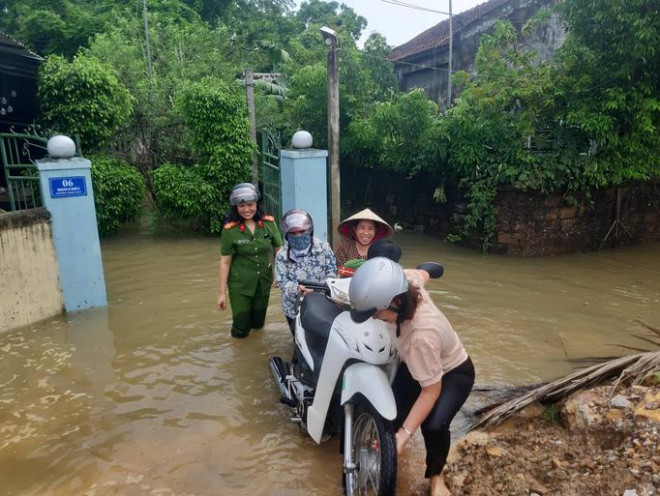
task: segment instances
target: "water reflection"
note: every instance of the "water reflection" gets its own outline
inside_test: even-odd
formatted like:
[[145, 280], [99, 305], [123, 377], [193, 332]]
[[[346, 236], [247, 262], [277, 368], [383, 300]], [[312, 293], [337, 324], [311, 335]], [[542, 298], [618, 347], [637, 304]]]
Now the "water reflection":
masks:
[[[0, 483], [7, 495], [260, 495], [341, 494], [339, 444], [335, 439], [320, 446], [300, 434], [287, 417], [288, 409], [279, 403], [266, 358], [274, 353], [289, 357], [292, 346], [276, 293], [272, 299], [266, 328], [239, 342], [229, 337], [230, 314], [216, 311], [218, 240], [209, 239], [157, 239], [135, 234], [104, 242], [103, 249], [110, 307], [66, 315], [0, 336]], [[620, 250], [545, 259], [512, 259], [481, 255], [419, 235], [397, 235], [404, 251], [403, 264], [410, 267], [421, 261], [438, 260], [446, 266], [445, 276], [431, 285], [432, 294], [460, 333], [477, 366], [479, 385], [534, 383], [564, 374], [573, 366], [564, 359], [621, 352], [617, 345], [643, 345], [631, 335], [641, 332], [635, 317], [656, 325], [660, 322], [660, 248], [658, 244]], [[423, 491], [422, 440], [414, 439], [416, 450], [401, 461], [399, 494]]]

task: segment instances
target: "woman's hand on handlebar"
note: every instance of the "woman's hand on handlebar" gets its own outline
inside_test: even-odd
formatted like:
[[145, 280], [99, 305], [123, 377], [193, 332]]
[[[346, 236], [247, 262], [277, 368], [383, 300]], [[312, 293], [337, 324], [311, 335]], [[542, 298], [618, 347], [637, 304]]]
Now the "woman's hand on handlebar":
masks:
[[418, 270], [423, 270], [428, 274], [430, 278], [434, 279], [442, 277], [444, 272], [444, 268], [441, 264], [434, 262], [426, 262], [424, 263], [420, 263], [417, 267]]
[[306, 295], [307, 294], [309, 294], [313, 292], [313, 290], [305, 287], [304, 285], [300, 284], [298, 286], [298, 291]]

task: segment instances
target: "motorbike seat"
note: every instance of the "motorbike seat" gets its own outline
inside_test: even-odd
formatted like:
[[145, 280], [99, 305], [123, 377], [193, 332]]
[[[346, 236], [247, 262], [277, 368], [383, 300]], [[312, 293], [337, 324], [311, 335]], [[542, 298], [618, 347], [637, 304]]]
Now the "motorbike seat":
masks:
[[314, 292], [307, 295], [303, 300], [300, 309], [300, 316], [302, 325], [305, 330], [305, 334], [308, 346], [316, 362], [318, 358], [322, 357], [326, 347], [331, 327], [335, 319], [342, 311], [340, 307], [331, 301], [323, 294], [319, 292]]

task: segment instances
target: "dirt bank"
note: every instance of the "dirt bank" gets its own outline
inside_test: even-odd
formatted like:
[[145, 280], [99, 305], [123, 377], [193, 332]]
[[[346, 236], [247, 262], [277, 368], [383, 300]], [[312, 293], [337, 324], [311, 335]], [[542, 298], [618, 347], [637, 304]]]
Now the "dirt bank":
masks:
[[567, 496], [660, 496], [660, 377], [654, 376], [644, 384], [615, 389], [610, 384], [575, 393], [561, 404], [543, 407], [539, 405], [530, 406], [491, 432], [473, 431], [453, 448], [446, 474], [452, 495]]

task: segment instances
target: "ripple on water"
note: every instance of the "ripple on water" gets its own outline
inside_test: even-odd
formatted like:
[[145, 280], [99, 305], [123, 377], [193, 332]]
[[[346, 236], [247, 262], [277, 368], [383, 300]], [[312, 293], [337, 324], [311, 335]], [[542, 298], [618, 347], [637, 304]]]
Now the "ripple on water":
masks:
[[[0, 464], [3, 468], [3, 490], [10, 495], [33, 496], [96, 495], [103, 496], [182, 495], [341, 495], [341, 458], [337, 438], [319, 445], [299, 433], [296, 425], [289, 421], [290, 410], [281, 404], [267, 364], [269, 355], [292, 356], [291, 337], [279, 306], [279, 293], [273, 290], [266, 327], [242, 341], [229, 337], [231, 315], [216, 310], [218, 239], [157, 239], [136, 235], [104, 242], [103, 253], [110, 306], [106, 309], [72, 313], [0, 336]], [[430, 283], [432, 297], [449, 318], [476, 363], [478, 386], [526, 384], [554, 378], [573, 368], [565, 359], [592, 353], [618, 352], [607, 343], [640, 344], [633, 335], [642, 332], [635, 318], [660, 326], [660, 245], [548, 259], [518, 259], [484, 256], [424, 236], [396, 234], [404, 251], [403, 265], [414, 266], [421, 260], [439, 260], [445, 265], [445, 276]], [[398, 493], [423, 492], [423, 443], [418, 434], [400, 464]], [[478, 406], [483, 398], [476, 392], [469, 400], [467, 409]], [[459, 416], [454, 426], [458, 433], [468, 420]]]

